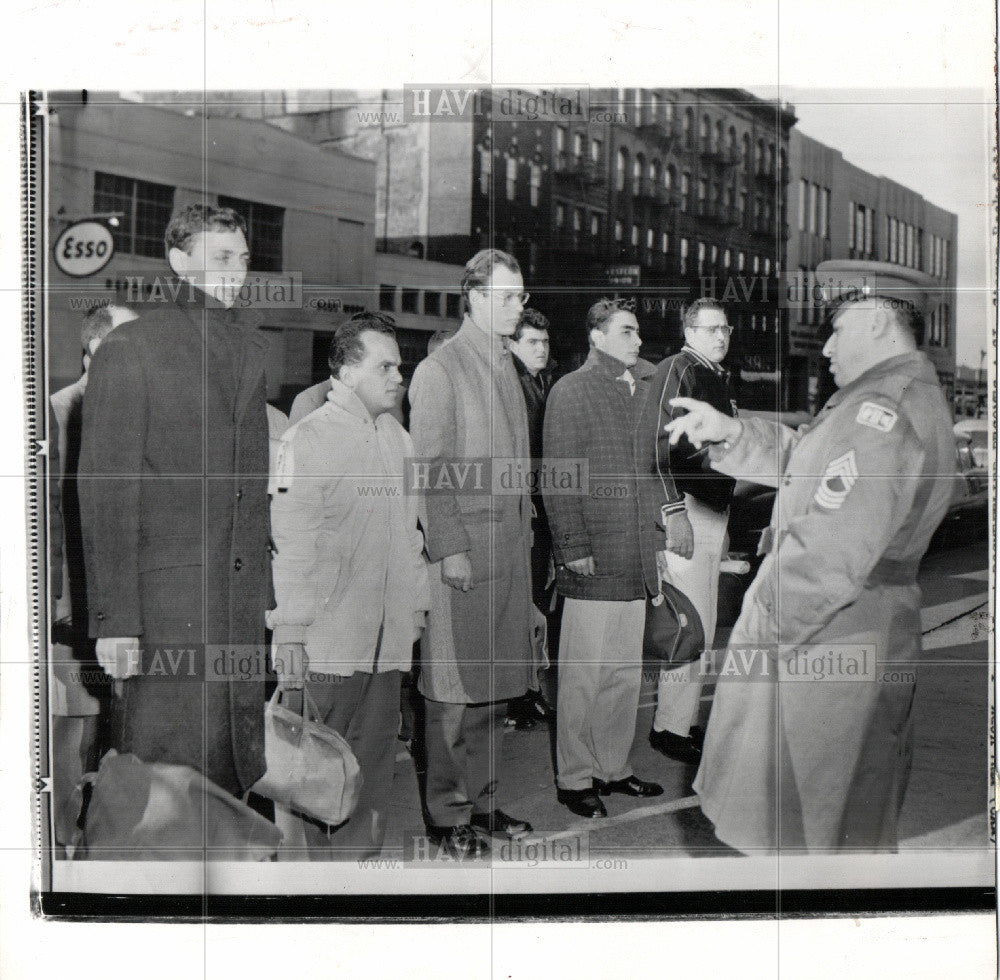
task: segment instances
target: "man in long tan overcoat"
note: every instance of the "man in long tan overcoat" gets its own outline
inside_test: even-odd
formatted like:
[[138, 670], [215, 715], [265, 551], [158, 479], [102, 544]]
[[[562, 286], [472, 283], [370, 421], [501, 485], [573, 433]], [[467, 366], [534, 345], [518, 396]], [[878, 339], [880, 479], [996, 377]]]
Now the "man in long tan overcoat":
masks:
[[[507, 700], [524, 695], [532, 682], [530, 570], [530, 504], [526, 486], [518, 490], [516, 474], [531, 471], [526, 405], [504, 337], [512, 335], [527, 298], [516, 259], [498, 250], [483, 250], [468, 262], [462, 284], [467, 313], [456, 336], [433, 352], [416, 369], [411, 388], [411, 431], [418, 459], [412, 486], [426, 493], [425, 539], [431, 563], [431, 608], [421, 650], [420, 690], [426, 700], [427, 806], [429, 836], [459, 857], [476, 856], [489, 848], [476, 832], [522, 836], [531, 826], [504, 813], [494, 805], [502, 740], [495, 719]], [[510, 466], [512, 479], [495, 494], [492, 470]]]

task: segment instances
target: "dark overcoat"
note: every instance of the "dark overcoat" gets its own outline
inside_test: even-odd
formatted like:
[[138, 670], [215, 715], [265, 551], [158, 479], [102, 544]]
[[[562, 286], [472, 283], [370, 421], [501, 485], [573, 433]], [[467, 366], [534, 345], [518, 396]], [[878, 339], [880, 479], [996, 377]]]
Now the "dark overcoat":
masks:
[[270, 603], [267, 494], [268, 446], [264, 370], [266, 342], [247, 315], [213, 306], [192, 289], [191, 294], [120, 327], [104, 340], [92, 363], [84, 413], [79, 487], [92, 637], [141, 637], [141, 674], [126, 681], [113, 724], [116, 747], [146, 760], [191, 764], [224, 789], [241, 793], [263, 774], [263, 651], [265, 613]]

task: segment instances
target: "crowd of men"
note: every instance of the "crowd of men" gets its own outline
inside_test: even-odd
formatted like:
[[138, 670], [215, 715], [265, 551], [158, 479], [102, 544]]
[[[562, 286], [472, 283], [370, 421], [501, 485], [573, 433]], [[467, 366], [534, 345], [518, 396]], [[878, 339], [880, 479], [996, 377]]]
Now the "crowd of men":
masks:
[[[175, 302], [134, 313], [110, 307], [86, 317], [82, 380], [52, 398], [60, 468], [55, 579], [54, 664], [92, 653], [114, 683], [112, 697], [94, 697], [63, 670], [54, 722], [57, 796], [106, 748], [192, 767], [225, 791], [244, 798], [265, 772], [264, 718], [266, 670], [230, 671], [242, 652], [267, 650], [279, 683], [290, 692], [306, 686], [323, 722], [346, 737], [364, 778], [357, 808], [346, 824], [309, 839], [330, 842], [329, 856], [371, 856], [382, 849], [392, 793], [403, 681], [415, 671], [422, 704], [415, 730], [426, 772], [422, 803], [429, 839], [460, 859], [486, 853], [491, 837], [524, 837], [532, 825], [497, 807], [503, 729], [555, 719], [557, 799], [576, 817], [605, 817], [602, 796], [656, 797], [664, 790], [632, 770], [648, 600], [668, 585], [685, 599], [689, 614], [676, 624], [704, 651], [714, 644], [719, 573], [736, 476], [779, 487], [763, 560], [728, 643], [766, 652], [771, 670], [719, 680], [706, 731], [698, 726], [702, 673], [699, 660], [662, 670], [650, 742], [662, 755], [699, 768], [694, 787], [719, 839], [737, 850], [891, 848], [910, 765], [912, 684], [782, 683], [796, 657], [824, 657], [832, 646], [872, 649], [880, 660], [914, 662], [919, 654], [918, 564], [947, 507], [954, 453], [948, 409], [915, 335], [927, 293], [921, 274], [872, 263], [829, 263], [841, 288], [830, 299], [832, 334], [825, 347], [839, 390], [813, 422], [798, 431], [738, 412], [725, 362], [731, 331], [724, 307], [709, 298], [693, 301], [683, 315], [684, 348], [658, 365], [640, 359], [640, 327], [631, 302], [602, 298], [579, 327], [590, 348], [584, 365], [555, 381], [546, 318], [532, 308], [514, 256], [487, 248], [469, 259], [462, 282], [464, 322], [415, 368], [403, 422], [401, 359], [390, 315], [357, 313], [336, 331], [329, 353], [330, 378], [298, 395], [289, 420], [266, 403], [264, 340], [252, 314], [235, 303], [249, 260], [243, 222], [232, 210], [192, 204], [175, 214], [166, 232], [166, 257], [181, 286]], [[197, 650], [197, 679], [162, 671], [163, 650]], [[586, 480], [568, 491], [543, 476], [582, 461]], [[534, 479], [500, 489], [491, 475], [526, 461]], [[555, 707], [539, 684], [559, 633]], [[56, 839], [68, 842], [73, 817], [57, 803]], [[489, 474], [486, 485], [463, 478], [474, 463]]]

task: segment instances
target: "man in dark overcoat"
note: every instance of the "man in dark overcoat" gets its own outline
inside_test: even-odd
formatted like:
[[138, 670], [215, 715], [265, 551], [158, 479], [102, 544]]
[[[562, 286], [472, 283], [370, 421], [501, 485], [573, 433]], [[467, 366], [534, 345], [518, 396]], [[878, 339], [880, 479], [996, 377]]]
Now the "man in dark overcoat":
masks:
[[133, 752], [144, 761], [188, 764], [227, 791], [241, 795], [263, 775], [264, 617], [270, 600], [267, 497], [268, 441], [264, 370], [266, 343], [245, 312], [236, 309], [249, 258], [242, 219], [230, 209], [191, 204], [173, 216], [165, 235], [168, 260], [176, 276], [171, 299], [109, 335], [93, 360], [84, 412], [79, 489], [86, 561], [90, 630], [101, 666], [121, 683], [113, 714], [112, 739], [119, 752]]

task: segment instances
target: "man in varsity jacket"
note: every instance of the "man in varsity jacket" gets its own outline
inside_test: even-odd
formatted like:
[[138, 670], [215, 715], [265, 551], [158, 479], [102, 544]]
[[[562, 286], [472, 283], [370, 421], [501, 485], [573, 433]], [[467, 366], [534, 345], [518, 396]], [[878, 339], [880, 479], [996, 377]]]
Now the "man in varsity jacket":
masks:
[[[653, 473], [661, 482], [668, 501], [663, 510], [667, 555], [663, 578], [689, 598], [700, 616], [705, 648], [711, 650], [715, 631], [720, 563], [728, 548], [727, 523], [735, 480], [710, 468], [706, 450], [695, 450], [685, 438], [672, 448], [663, 428], [680, 410], [670, 408], [669, 400], [678, 396], [696, 397], [730, 416], [737, 415], [728, 373], [721, 364], [728, 352], [731, 332], [724, 309], [713, 299], [701, 298], [689, 305], [683, 317], [685, 344], [679, 353], [662, 361], [649, 387], [649, 399], [643, 417], [643, 438], [651, 448]], [[704, 731], [696, 725], [702, 685], [699, 659], [688, 665], [661, 670], [656, 708], [650, 740], [653, 747], [668, 757], [696, 766], [700, 761]]]

